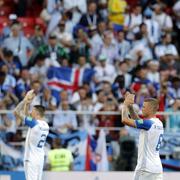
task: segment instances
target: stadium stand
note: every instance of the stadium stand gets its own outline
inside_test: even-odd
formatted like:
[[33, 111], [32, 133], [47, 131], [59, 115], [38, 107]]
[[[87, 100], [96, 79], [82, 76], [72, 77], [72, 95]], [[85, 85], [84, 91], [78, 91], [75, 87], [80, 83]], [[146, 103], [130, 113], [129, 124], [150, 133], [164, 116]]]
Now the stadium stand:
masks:
[[[17, 103], [21, 101], [29, 89], [33, 88], [37, 95], [32, 105], [41, 104], [47, 108], [47, 121], [51, 128], [46, 149], [51, 149], [53, 139], [59, 137], [70, 150], [73, 142], [78, 147], [78, 142], [87, 143], [97, 160], [89, 159], [88, 163], [83, 160], [79, 162], [82, 166], [74, 165], [74, 170], [97, 170], [98, 157], [96, 150], [100, 130], [104, 129], [106, 138], [108, 166], [108, 170], [134, 170], [134, 159], [126, 158], [127, 162], [132, 162], [132, 166], [122, 167], [121, 156], [132, 154], [136, 157], [136, 149], [138, 132], [124, 126], [121, 122], [121, 116], [120, 112], [125, 92], [130, 91], [136, 95], [136, 103], [133, 107], [141, 114], [142, 103], [145, 98], [152, 97], [159, 99], [159, 117], [163, 122], [166, 132], [162, 147], [161, 156], [167, 170], [179, 170], [179, 156], [173, 156], [174, 152], [180, 144], [180, 60], [179, 56], [180, 50], [179, 40], [180, 18], [180, 1], [156, 0], [151, 1], [145, 0], [98, 0], [94, 1], [90, 0], [73, 1], [69, 0], [33, 0], [23, 1], [0, 0], [0, 139], [0, 146], [10, 151], [1, 151], [0, 158], [0, 170], [14, 170], [22, 168], [22, 161], [23, 143], [27, 129], [22, 124], [21, 128], [16, 127], [15, 118], [12, 112]], [[126, 140], [122, 143], [121, 134], [125, 127], [127, 135], [135, 137], [127, 142], [133, 146], [133, 151], [126, 152]], [[74, 150], [73, 155], [74, 159], [78, 159], [79, 154]], [[87, 154], [81, 154], [83, 158], [88, 157], [88, 151], [84, 150]], [[121, 11], [117, 10], [115, 3], [120, 7]], [[171, 160], [168, 165], [167, 157]], [[15, 160], [12, 154], [17, 155]]]

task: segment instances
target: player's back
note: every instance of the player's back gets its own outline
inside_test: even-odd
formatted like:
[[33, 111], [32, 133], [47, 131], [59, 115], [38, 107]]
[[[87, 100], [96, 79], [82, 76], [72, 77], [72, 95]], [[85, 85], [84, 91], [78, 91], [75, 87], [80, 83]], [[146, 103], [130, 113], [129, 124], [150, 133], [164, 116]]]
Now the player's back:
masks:
[[162, 173], [162, 166], [161, 161], [159, 155], [159, 151], [160, 147], [163, 137], [163, 125], [161, 121], [157, 118], [152, 118], [148, 120], [143, 120], [147, 122], [143, 123], [148, 125], [143, 129], [140, 130], [139, 144], [138, 149], [138, 163], [136, 167], [136, 170], [140, 170], [155, 173]]
[[[29, 161], [37, 164], [40, 163], [42, 163], [44, 160], [44, 147], [47, 136], [49, 132], [49, 127], [47, 123], [45, 121], [41, 120], [35, 120], [31, 118], [30, 123], [31, 121], [31, 126], [29, 126], [28, 132], [26, 137], [25, 148], [25, 152], [24, 159], [25, 161]], [[25, 122], [29, 122], [30, 117], [27, 117], [27, 121], [26, 119]]]

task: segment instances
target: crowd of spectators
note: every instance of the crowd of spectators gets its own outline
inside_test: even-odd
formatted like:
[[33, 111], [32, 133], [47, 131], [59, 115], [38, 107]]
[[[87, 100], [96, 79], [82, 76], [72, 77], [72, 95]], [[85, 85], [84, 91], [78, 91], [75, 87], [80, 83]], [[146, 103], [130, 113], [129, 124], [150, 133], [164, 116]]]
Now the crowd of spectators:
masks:
[[[159, 99], [160, 104], [159, 111], [166, 111], [171, 112], [180, 110], [180, 61], [179, 57], [180, 49], [179, 41], [180, 17], [180, 1], [156, 0], [151, 1], [145, 0], [137, 0], [133, 3], [127, 0], [100, 0], [96, 1], [88, 0], [45, 0], [43, 4], [43, 8], [39, 16], [43, 19], [46, 29], [42, 25], [36, 24], [34, 28], [34, 34], [30, 37], [26, 37], [24, 33], [22, 24], [18, 20], [18, 15], [23, 12], [9, 15], [9, 23], [1, 30], [0, 47], [0, 110], [12, 110], [23, 97], [29, 89], [33, 89], [37, 95], [32, 104], [41, 104], [45, 106], [47, 110], [55, 111], [60, 110], [62, 111], [71, 110], [97, 112], [100, 111], [120, 111], [124, 95], [127, 90], [136, 94], [136, 103], [141, 109], [144, 98], [149, 97], [154, 97]], [[49, 124], [55, 129], [54, 133], [65, 133], [78, 127], [88, 130], [89, 134], [96, 135], [95, 127], [121, 127], [120, 116], [111, 115], [71, 114], [62, 114], [48, 115]], [[62, 90], [57, 97], [52, 95], [50, 86], [48, 88], [46, 74], [50, 66], [77, 68], [82, 69], [91, 68], [95, 70], [95, 75], [89, 83], [85, 83], [73, 92]], [[20, 139], [19, 132], [16, 132], [15, 118], [10, 114], [0, 114], [0, 136], [8, 140]], [[175, 115], [171, 115], [171, 128], [180, 129], [180, 119]], [[119, 136], [119, 132], [112, 132], [106, 131], [108, 140], [118, 140]], [[167, 117], [159, 117], [164, 121]]]

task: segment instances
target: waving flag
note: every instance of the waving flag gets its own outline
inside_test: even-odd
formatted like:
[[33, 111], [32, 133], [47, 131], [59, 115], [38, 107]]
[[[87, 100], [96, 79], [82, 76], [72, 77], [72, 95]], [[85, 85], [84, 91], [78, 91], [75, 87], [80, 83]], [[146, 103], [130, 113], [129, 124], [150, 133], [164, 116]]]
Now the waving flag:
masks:
[[86, 82], [90, 82], [91, 79], [94, 74], [94, 70], [89, 68], [82, 69], [65, 67], [50, 67], [47, 74], [48, 82], [48, 84], [52, 89], [60, 91], [62, 89], [75, 91], [76, 89], [84, 83]]
[[98, 141], [97, 139], [96, 155], [98, 157], [99, 157], [97, 161], [97, 171], [108, 171], [108, 160], [106, 146], [106, 136], [104, 130], [101, 130], [99, 136]]

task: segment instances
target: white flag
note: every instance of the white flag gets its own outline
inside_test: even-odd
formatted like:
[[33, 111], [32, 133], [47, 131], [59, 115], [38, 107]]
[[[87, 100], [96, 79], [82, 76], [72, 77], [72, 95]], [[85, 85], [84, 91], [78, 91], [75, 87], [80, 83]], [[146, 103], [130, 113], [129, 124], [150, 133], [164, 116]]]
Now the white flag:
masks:
[[97, 159], [97, 171], [108, 171], [109, 167], [108, 169], [108, 160], [106, 146], [106, 136], [104, 130], [101, 130], [99, 136], [97, 143], [96, 151]]

